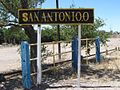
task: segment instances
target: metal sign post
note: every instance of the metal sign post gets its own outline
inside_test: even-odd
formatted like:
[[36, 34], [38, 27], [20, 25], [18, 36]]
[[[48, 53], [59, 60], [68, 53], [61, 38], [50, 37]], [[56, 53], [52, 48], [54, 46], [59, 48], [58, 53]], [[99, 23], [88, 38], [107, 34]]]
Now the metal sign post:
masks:
[[81, 69], [81, 25], [78, 25], [78, 68], [77, 75], [78, 73], [77, 77], [78, 81], [77, 79], [77, 87], [80, 88], [80, 81]]
[[39, 29], [38, 31], [37, 29], [37, 85], [40, 85], [42, 80], [42, 74], [41, 61], [42, 60], [41, 55], [41, 25], [38, 25]]

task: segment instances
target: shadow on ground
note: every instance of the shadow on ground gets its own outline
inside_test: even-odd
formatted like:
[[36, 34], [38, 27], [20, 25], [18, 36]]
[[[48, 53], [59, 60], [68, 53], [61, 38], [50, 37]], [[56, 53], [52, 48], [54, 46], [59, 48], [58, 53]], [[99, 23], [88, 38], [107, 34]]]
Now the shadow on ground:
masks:
[[5, 77], [7, 79], [3, 82], [0, 82], [0, 90], [18, 90], [20, 88], [22, 90], [21, 87], [22, 89], [22, 82], [21, 78], [17, 77], [21, 75], [19, 74], [13, 74], [15, 75], [11, 75], [8, 77], [9, 76]]
[[[59, 69], [57, 68], [53, 70], [51, 70], [47, 72], [43, 73], [43, 82], [42, 80], [43, 84], [41, 86], [37, 87], [36, 86], [32, 87], [32, 90], [44, 90], [48, 88], [63, 88], [63, 87], [67, 88], [72, 87], [72, 86], [52, 87], [48, 85], [55, 83], [56, 83], [61, 80], [67, 80], [71, 78], [76, 78], [77, 76], [75, 75], [77, 75], [75, 71], [72, 68], [70, 63], [68, 63], [64, 64], [66, 63], [62, 64], [60, 68]], [[87, 77], [85, 76], [89, 77], [85, 79], [87, 80], [91, 80], [93, 78], [100, 80], [100, 79], [105, 78], [107, 81], [107, 79], [113, 81], [120, 81], [120, 73], [119, 69], [114, 70], [112, 69], [98, 69], [97, 67], [97, 69], [93, 66], [97, 66], [95, 65], [92, 66], [94, 67], [87, 66], [87, 67], [82, 66], [82, 71], [81, 69], [82, 73], [81, 78], [83, 77]], [[0, 90], [23, 90], [22, 85], [22, 81], [20, 77], [18, 76], [22, 76], [20, 74], [19, 75], [15, 75], [7, 77], [6, 81], [5, 82], [1, 82], [0, 85], [3, 85], [1, 89], [0, 87]], [[35, 79], [33, 80], [36, 81], [36, 76], [31, 77]], [[86, 87], [88, 86], [85, 86], [82, 88]]]

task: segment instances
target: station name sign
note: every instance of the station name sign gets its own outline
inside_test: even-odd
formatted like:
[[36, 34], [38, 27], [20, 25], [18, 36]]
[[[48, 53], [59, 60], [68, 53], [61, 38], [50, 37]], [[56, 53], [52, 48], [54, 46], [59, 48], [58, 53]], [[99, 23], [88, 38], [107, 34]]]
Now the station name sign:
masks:
[[90, 24], [94, 23], [94, 10], [92, 9], [22, 9], [18, 10], [18, 16], [19, 24], [27, 25], [28, 24]]

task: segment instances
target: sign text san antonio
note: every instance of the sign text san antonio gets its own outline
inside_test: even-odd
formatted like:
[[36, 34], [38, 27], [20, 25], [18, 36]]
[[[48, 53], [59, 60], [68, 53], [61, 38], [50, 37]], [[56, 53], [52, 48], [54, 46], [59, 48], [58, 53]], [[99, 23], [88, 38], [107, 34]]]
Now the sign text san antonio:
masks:
[[34, 10], [28, 9], [20, 9], [18, 12], [18, 16], [19, 24], [49, 24], [53, 23], [51, 24], [57, 24], [55, 23], [59, 24], [74, 23], [72, 24], [79, 23], [77, 24], [82, 23], [93, 23], [94, 21], [94, 10], [92, 9], [32, 9]]

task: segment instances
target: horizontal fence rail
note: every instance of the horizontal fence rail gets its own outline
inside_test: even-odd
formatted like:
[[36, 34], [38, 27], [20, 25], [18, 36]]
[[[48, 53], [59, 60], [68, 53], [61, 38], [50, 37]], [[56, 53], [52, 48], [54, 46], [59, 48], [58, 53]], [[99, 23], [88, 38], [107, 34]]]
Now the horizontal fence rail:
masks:
[[[59, 64], [63, 62], [64, 64], [64, 62], [68, 62], [72, 60], [68, 60], [60, 61], [56, 62], [55, 57], [56, 56], [65, 54], [74, 52], [71, 50], [72, 51], [68, 51], [60, 53], [56, 53], [54, 52], [55, 48], [54, 50], [55, 46], [54, 45], [60, 43], [67, 43], [65, 44], [73, 42], [72, 41], [72, 40], [70, 41], [57, 41], [59, 42], [55, 41], [51, 42], [46, 42], [42, 43], [42, 45], [46, 45], [53, 44], [53, 48], [52, 46], [53, 50], [52, 48], [53, 51], [52, 54], [46, 56], [49, 57], [53, 57], [53, 61], [52, 59], [53, 63], [52, 66], [53, 66], [52, 70], [53, 69], [58, 66], [56, 65]], [[96, 38], [85, 38], [87, 39], [82, 39], [80, 40], [86, 41], [86, 46], [85, 49], [86, 47], [85, 51], [85, 53], [88, 48], [92, 49], [90, 48], [95, 48], [95, 46], [92, 46], [88, 47], [88, 42], [87, 41], [91, 41], [89, 40], [94, 41], [95, 41]], [[88, 59], [87, 61], [88, 57], [94, 56], [97, 54], [87, 54], [86, 52], [86, 55], [82, 58], [86, 58], [87, 63], [86, 61], [87, 65], [88, 63]], [[104, 53], [111, 51], [112, 51], [116, 50], [114, 49], [107, 50], [107, 49], [104, 51], [100, 52], [101, 54]], [[30, 44], [30, 46], [33, 46], [38, 44], [36, 43], [34, 44]], [[33, 59], [29, 59], [31, 60], [35, 60], [38, 58], [31, 58]], [[47, 69], [50, 70], [52, 69]]]

